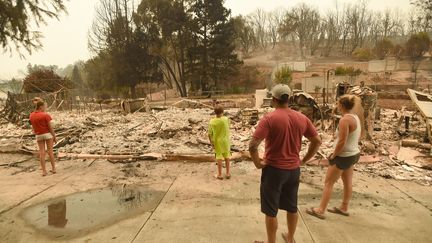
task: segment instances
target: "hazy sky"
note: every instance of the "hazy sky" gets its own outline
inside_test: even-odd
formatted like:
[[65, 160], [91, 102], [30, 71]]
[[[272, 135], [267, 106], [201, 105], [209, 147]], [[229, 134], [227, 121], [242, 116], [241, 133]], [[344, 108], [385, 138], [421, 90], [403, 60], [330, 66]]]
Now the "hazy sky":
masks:
[[[63, 67], [78, 60], [87, 60], [90, 56], [87, 45], [87, 39], [88, 31], [92, 23], [94, 15], [94, 9], [98, 0], [71, 0], [66, 4], [69, 15], [62, 15], [59, 20], [49, 20], [47, 26], [41, 26], [39, 30], [45, 37], [42, 39], [43, 49], [34, 53], [30, 56], [26, 55], [26, 59], [22, 59], [15, 53], [4, 53], [0, 54], [0, 80], [9, 78], [22, 76], [18, 70], [25, 70], [27, 63], [49, 65], [56, 65]], [[231, 9], [234, 16], [240, 14], [245, 15], [253, 11], [258, 8], [262, 8], [266, 10], [272, 10], [276, 8], [286, 8], [302, 2], [313, 5], [322, 11], [324, 11], [335, 6], [335, 0], [226, 0], [225, 6]], [[398, 8], [405, 11], [410, 8], [409, 0], [369, 0], [369, 8], [375, 10], [384, 10], [388, 8]], [[338, 4], [350, 3], [354, 3], [359, 0], [339, 0]]]

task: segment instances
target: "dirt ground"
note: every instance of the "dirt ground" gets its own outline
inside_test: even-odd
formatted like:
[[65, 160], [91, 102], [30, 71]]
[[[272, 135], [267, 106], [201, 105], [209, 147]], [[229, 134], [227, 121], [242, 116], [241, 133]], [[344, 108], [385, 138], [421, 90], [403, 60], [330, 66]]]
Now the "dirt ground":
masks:
[[[38, 168], [36, 159], [32, 158], [16, 167], [0, 166], [0, 236], [1, 242], [52, 242], [56, 241], [69, 242], [251, 242], [258, 239], [264, 239], [265, 229], [259, 203], [259, 189], [260, 171], [255, 169], [250, 161], [243, 161], [233, 164], [231, 180], [218, 181], [212, 178], [216, 168], [215, 163], [165, 162], [135, 162], [127, 164], [115, 164], [102, 160], [65, 160], [59, 162], [58, 174], [41, 177]], [[423, 186], [414, 182], [400, 181], [374, 176], [363, 171], [372, 165], [359, 164], [354, 179], [354, 194], [351, 206], [351, 217], [345, 217], [329, 214], [324, 221], [312, 217], [304, 213], [305, 209], [318, 204], [326, 167], [310, 166], [302, 167], [302, 181], [299, 193], [299, 205], [300, 219], [296, 236], [297, 242], [430, 242], [432, 219], [432, 196], [430, 186]], [[23, 219], [22, 212], [28, 207], [50, 199], [88, 190], [109, 187], [115, 185], [145, 185], [150, 188], [164, 192], [155, 209], [117, 221], [101, 224], [91, 229], [84, 229], [77, 237], [60, 236], [55, 239], [40, 231]], [[0, 165], [29, 158], [22, 155], [9, 155], [1, 154]], [[341, 183], [338, 182], [330, 206], [337, 205], [341, 199]], [[279, 212], [279, 233], [286, 230], [285, 213]], [[282, 242], [282, 238], [278, 237], [278, 242]]]

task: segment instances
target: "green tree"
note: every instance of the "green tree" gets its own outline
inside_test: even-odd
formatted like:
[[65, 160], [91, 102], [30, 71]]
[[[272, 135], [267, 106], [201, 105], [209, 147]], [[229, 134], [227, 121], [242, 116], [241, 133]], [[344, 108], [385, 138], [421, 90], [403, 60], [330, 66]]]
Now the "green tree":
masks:
[[417, 86], [417, 70], [420, 64], [423, 59], [425, 54], [429, 51], [431, 43], [431, 41], [427, 33], [423, 32], [420, 32], [420, 33], [412, 35], [406, 43], [405, 46], [405, 54], [411, 62], [411, 70], [414, 74], [414, 88], [418, 87]]
[[276, 71], [275, 76], [273, 82], [276, 84], [283, 84], [290, 85], [292, 80], [292, 73], [293, 73], [290, 67], [286, 66], [280, 68]]
[[100, 52], [98, 55], [90, 59], [85, 63], [84, 67], [86, 75], [86, 86], [93, 90], [98, 92], [100, 94], [112, 90], [116, 90], [117, 84], [113, 79], [114, 75], [111, 68], [110, 69], [111, 64], [109, 63], [111, 59], [109, 55], [104, 52]]
[[73, 72], [72, 70], [71, 80], [74, 85], [79, 88], [83, 88], [83, 80], [81, 76], [80, 72], [77, 65], [74, 65]]
[[196, 46], [192, 47], [194, 51], [195, 58], [197, 62], [193, 64], [192, 78], [195, 79], [195, 89], [209, 90], [210, 86], [219, 87], [219, 80], [224, 80], [227, 76], [237, 71], [241, 63], [238, 59], [235, 50], [234, 37], [235, 39], [234, 24], [230, 19], [230, 11], [223, 6], [223, 0], [193, 0], [190, 9], [192, 16], [192, 30], [193, 34], [196, 39]]
[[42, 46], [40, 41], [41, 35], [39, 31], [32, 31], [29, 27], [30, 23], [35, 23], [38, 27], [42, 24], [46, 24], [47, 19], [54, 18], [58, 18], [61, 13], [66, 11], [64, 0], [18, 0], [14, 1], [10, 0], [0, 0], [0, 44], [4, 50], [11, 51], [14, 47], [20, 55], [22, 55], [21, 48], [24, 48], [30, 55], [33, 50], [41, 48]]
[[89, 45], [92, 50], [99, 54], [99, 58], [107, 59], [92, 66], [107, 65], [109, 67], [103, 67], [102, 71], [111, 70], [107, 73], [111, 76], [107, 79], [115, 84], [107, 86], [128, 88], [131, 96], [136, 98], [136, 93], [135, 88], [137, 84], [142, 83], [163, 81], [159, 67], [159, 58], [152, 53], [152, 49], [156, 48], [159, 44], [159, 34], [153, 24], [144, 25], [140, 25], [134, 15], [134, 5], [132, 0], [101, 0], [100, 3], [89, 40]]
[[137, 10], [136, 17], [138, 21], [138, 25], [147, 26], [151, 25], [161, 36], [161, 43], [155, 51], [162, 63], [161, 68], [163, 75], [163, 79], [168, 87], [176, 87], [182, 97], [187, 96], [187, 86], [190, 71], [190, 67], [194, 61], [191, 57], [191, 48], [195, 45], [190, 26], [191, 24], [191, 13], [187, 11], [188, 8], [187, 1], [181, 0], [142, 0]]

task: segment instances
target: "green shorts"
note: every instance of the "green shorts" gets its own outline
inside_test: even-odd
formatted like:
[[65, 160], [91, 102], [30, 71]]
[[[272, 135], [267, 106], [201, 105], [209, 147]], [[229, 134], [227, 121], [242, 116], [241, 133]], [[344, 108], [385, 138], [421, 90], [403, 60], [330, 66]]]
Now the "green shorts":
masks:
[[215, 156], [216, 160], [223, 160], [227, 158], [230, 158], [231, 156], [230, 152], [226, 152], [228, 153], [215, 153]]

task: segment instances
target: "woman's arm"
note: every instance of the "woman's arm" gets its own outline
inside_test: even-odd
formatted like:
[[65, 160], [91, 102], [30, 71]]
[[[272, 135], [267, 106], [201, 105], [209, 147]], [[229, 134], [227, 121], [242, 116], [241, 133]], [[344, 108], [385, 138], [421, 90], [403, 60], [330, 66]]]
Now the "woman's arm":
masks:
[[334, 151], [330, 157], [330, 159], [333, 159], [341, 153], [346, 143], [349, 133], [349, 118], [343, 117], [342, 117], [339, 123], [338, 143], [337, 144]]
[[56, 136], [53, 128], [51, 122], [48, 122], [48, 125], [49, 131], [53, 137], [54, 144], [56, 144], [57, 140], [56, 141]]

